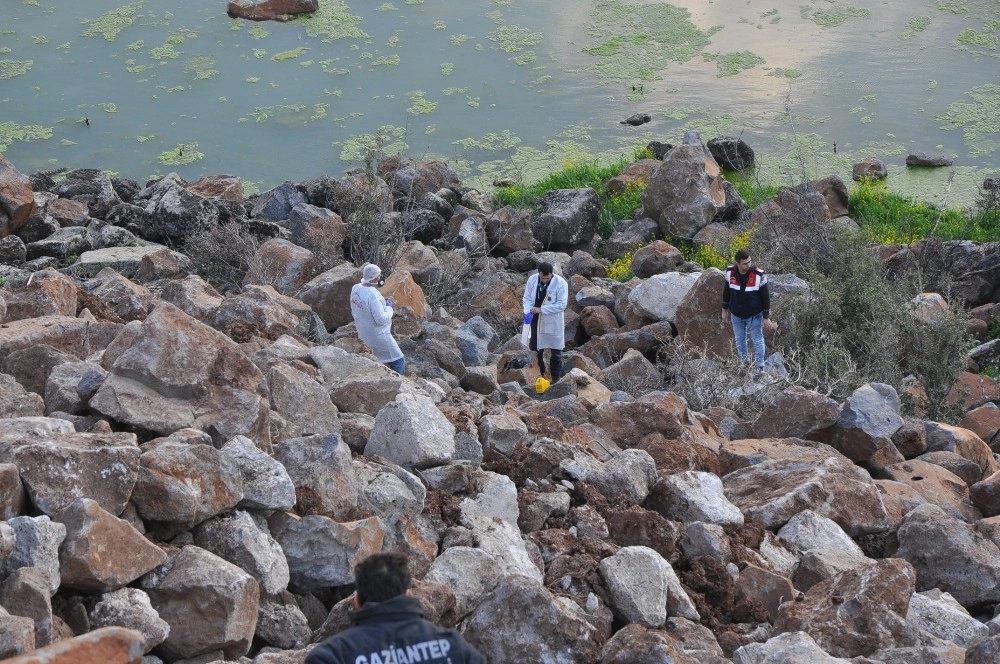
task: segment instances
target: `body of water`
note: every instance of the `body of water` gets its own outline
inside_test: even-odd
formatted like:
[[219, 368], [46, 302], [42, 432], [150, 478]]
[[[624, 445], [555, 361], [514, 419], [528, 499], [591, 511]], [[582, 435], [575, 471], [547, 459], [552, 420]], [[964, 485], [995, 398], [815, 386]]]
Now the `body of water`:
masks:
[[[890, 187], [919, 198], [954, 205], [968, 204], [984, 176], [1000, 173], [1000, 2], [989, 0], [884, 1], [867, 4], [825, 0], [629, 2], [614, 0], [396, 0], [381, 3], [320, 1], [319, 13], [285, 23], [255, 23], [227, 18], [224, 1], [0, 0], [0, 149], [22, 172], [96, 166], [139, 180], [173, 171], [189, 179], [212, 173], [236, 173], [257, 189], [325, 174], [340, 177], [373, 145], [419, 158], [446, 158], [468, 182], [487, 183], [498, 175], [530, 180], [568, 163], [628, 155], [651, 139], [677, 143], [686, 129], [698, 129], [705, 140], [720, 134], [741, 135], [759, 154], [763, 178], [789, 184], [835, 172], [848, 179], [852, 162], [875, 156], [890, 164]], [[954, 169], [907, 169], [902, 165], [910, 150], [955, 157]], [[639, 111], [653, 120], [637, 128], [619, 122]]]

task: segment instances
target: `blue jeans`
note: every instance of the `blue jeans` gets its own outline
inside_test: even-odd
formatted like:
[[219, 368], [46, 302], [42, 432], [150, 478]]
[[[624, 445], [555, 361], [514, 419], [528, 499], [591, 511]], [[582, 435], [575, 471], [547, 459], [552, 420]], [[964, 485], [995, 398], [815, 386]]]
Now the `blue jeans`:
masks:
[[752, 342], [757, 368], [763, 369], [765, 357], [765, 345], [763, 333], [763, 314], [759, 314], [746, 318], [741, 318], [732, 314], [731, 319], [738, 354], [742, 362], [748, 362], [748, 335]]
[[391, 369], [397, 373], [401, 375], [405, 375], [405, 357], [400, 357], [398, 359], [384, 363], [387, 367]]

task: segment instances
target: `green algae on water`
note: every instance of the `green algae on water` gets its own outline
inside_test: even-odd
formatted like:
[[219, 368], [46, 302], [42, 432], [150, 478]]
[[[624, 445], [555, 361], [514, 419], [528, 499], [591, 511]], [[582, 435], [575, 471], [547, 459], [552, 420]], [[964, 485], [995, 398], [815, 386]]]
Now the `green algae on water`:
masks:
[[203, 159], [205, 155], [198, 150], [199, 146], [197, 142], [179, 144], [172, 150], [162, 152], [158, 157], [158, 161], [163, 164], [171, 166], [182, 165], [187, 165]]
[[266, 27], [265, 27], [259, 23], [256, 23], [250, 28], [249, 33], [253, 39], [258, 40], [267, 38], [270, 34]]
[[32, 37], [32, 43], [40, 45], [45, 44], [49, 41], [47, 37], [41, 35], [37, 35]]
[[401, 154], [409, 148], [405, 141], [407, 132], [405, 128], [388, 125], [383, 125], [373, 134], [363, 134], [351, 137], [341, 143], [332, 143], [336, 147], [341, 147], [340, 160], [347, 162], [362, 162], [367, 154], [373, 152], [391, 156]]
[[198, 56], [190, 60], [184, 65], [183, 69], [185, 73], [194, 73], [196, 80], [204, 80], [213, 78], [219, 74], [219, 70], [215, 69], [216, 63], [214, 58], [203, 56]]
[[397, 54], [390, 55], [381, 55], [373, 59], [371, 65], [372, 68], [380, 66], [399, 66], [401, 62], [401, 57]]
[[808, 7], [802, 7], [802, 16], [823, 28], [831, 28], [840, 26], [848, 20], [852, 18], [868, 18], [871, 14], [871, 10], [863, 7], [847, 6], [838, 6], [831, 9], [821, 9], [811, 13]]
[[973, 88], [967, 94], [971, 101], [954, 102], [948, 106], [947, 112], [943, 115], [935, 116], [936, 120], [944, 123], [941, 128], [947, 130], [962, 129], [967, 143], [972, 144], [983, 139], [1000, 133], [1000, 85], [988, 84]]
[[386, 2], [376, 7], [376, 11], [398, 11], [398, 9], [395, 5], [390, 2]]
[[458, 35], [450, 35], [449, 40], [453, 45], [460, 46], [472, 39], [471, 35], [462, 34]]
[[593, 45], [583, 49], [585, 53], [594, 56], [595, 60], [589, 68], [597, 75], [599, 85], [622, 81], [633, 81], [643, 75], [642, 80], [648, 80], [651, 73], [666, 69], [670, 63], [683, 63], [689, 61], [708, 45], [711, 31], [706, 32], [698, 29], [691, 20], [688, 10], [667, 4], [642, 5], [625, 3], [619, 0], [595, 0], [591, 21], [585, 25], [586, 34], [594, 41]]
[[791, 79], [796, 79], [802, 76], [802, 72], [793, 68], [782, 68], [778, 67], [770, 70], [767, 74], [768, 76], [779, 77], [783, 77]]
[[82, 19], [81, 23], [88, 26], [82, 33], [83, 37], [103, 36], [106, 41], [114, 41], [122, 30], [133, 25], [139, 16], [138, 12], [142, 6], [143, 2], [136, 2], [110, 11], [95, 19]]
[[331, 0], [320, 3], [316, 12], [300, 15], [293, 20], [302, 22], [309, 37], [320, 38], [324, 41], [333, 41], [341, 39], [350, 38], [366, 40], [372, 37], [359, 27], [362, 22], [362, 18], [349, 12], [347, 6], [339, 0]]
[[105, 103], [100, 103], [96, 105], [106, 112], [110, 114], [117, 113], [118, 109], [116, 104], [109, 102]]
[[900, 40], [908, 40], [912, 38], [915, 33], [925, 30], [931, 24], [931, 19], [926, 16], [918, 15], [907, 20], [904, 31], [900, 36]]
[[960, 33], [953, 44], [953, 47], [960, 50], [966, 50], [972, 47], [995, 50], [1000, 42], [1000, 37], [993, 33], [996, 31], [986, 29], [978, 32], [972, 29], [966, 29]]
[[431, 113], [436, 109], [437, 103], [426, 100], [424, 91], [416, 91], [407, 92], [407, 96], [410, 101], [411, 105], [406, 109], [408, 114], [416, 116], [419, 115], [426, 115]]
[[31, 142], [37, 140], [45, 140], [53, 137], [53, 129], [49, 127], [44, 127], [40, 125], [19, 125], [10, 121], [5, 122], [0, 122], [0, 152], [4, 152], [8, 149], [9, 145], [15, 141]]
[[706, 55], [706, 60], [715, 60], [719, 72], [717, 77], [726, 77], [738, 75], [740, 73], [766, 63], [765, 59], [749, 51], [738, 52], [722, 54]]
[[272, 60], [278, 62], [297, 58], [308, 51], [309, 47], [299, 47], [297, 48], [277, 53], [271, 57]]
[[5, 59], [0, 60], [0, 80], [8, 80], [28, 73], [31, 69], [33, 65], [33, 60], [21, 61]]
[[442, 75], [446, 76], [450, 75], [454, 72], [455, 68], [454, 63], [449, 62], [445, 62], [440, 64], [440, 68]]
[[542, 41], [544, 35], [540, 32], [534, 32], [526, 28], [516, 25], [503, 25], [488, 34], [488, 38], [499, 45], [500, 49], [508, 53], [516, 53], [526, 50]]

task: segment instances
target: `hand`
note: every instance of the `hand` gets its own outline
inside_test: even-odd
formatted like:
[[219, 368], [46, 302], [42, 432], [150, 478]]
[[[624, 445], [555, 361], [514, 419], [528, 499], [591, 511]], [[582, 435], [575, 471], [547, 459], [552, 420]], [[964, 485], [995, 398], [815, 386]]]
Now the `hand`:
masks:
[[386, 301], [386, 306], [391, 307], [389, 308], [394, 308], [394, 303], [392, 299], [390, 298], [386, 298], [385, 303]]
[[538, 314], [542, 313], [541, 312], [541, 308], [539, 307], [532, 307], [530, 311], [533, 313]]
[[772, 332], [777, 329], [778, 325], [776, 322], [770, 319], [764, 319], [763, 326], [766, 331]]
[[731, 320], [730, 311], [727, 309], [723, 309], [722, 312], [722, 321], [725, 322], [730, 322]]

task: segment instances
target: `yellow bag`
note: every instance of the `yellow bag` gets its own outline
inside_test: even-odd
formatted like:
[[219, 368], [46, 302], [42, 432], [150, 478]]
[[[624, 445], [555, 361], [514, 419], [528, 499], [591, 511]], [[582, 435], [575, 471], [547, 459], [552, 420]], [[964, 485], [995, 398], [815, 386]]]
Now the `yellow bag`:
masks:
[[535, 386], [535, 390], [537, 394], [543, 394], [549, 389], [550, 385], [550, 381], [543, 377], [544, 376], [540, 376], [536, 379]]

